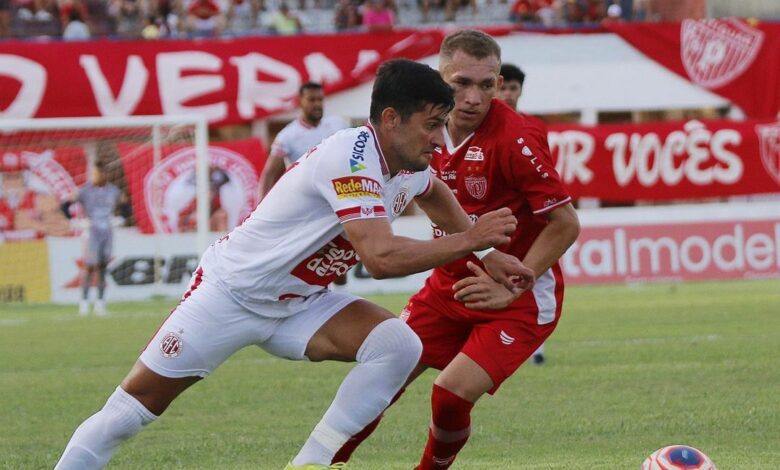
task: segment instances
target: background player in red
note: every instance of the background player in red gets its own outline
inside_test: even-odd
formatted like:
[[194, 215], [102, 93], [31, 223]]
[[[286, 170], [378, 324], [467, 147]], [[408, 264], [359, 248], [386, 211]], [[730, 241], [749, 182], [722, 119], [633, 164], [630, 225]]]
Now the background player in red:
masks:
[[[409, 382], [429, 367], [441, 369], [432, 390], [432, 416], [427, 444], [417, 470], [449, 468], [469, 437], [471, 408], [482, 395], [494, 392], [544, 341], [554, 330], [560, 316], [563, 299], [563, 280], [558, 260], [579, 234], [578, 218], [554, 168], [544, 134], [538, 126], [494, 97], [501, 85], [500, 68], [501, 47], [489, 36], [479, 31], [463, 30], [447, 35], [441, 47], [439, 69], [443, 77], [455, 90], [455, 107], [450, 113], [444, 136], [445, 145], [432, 161], [432, 170], [453, 190], [464, 209], [473, 218], [501, 206], [509, 206], [518, 220], [518, 228], [509, 243], [499, 249], [516, 256], [535, 273], [536, 281], [532, 288], [510, 290], [492, 280], [480, 267], [476, 257], [469, 256], [435, 269], [422, 290], [413, 296], [401, 316], [423, 341], [423, 355]], [[334, 461], [346, 461], [352, 452], [377, 426], [381, 416], [343, 446]], [[434, 227], [434, 236], [443, 236], [443, 231]]]
[[[524, 86], [525, 74], [520, 68], [512, 64], [506, 63], [502, 63], [500, 70], [500, 74], [502, 78], [502, 84], [500, 88], [498, 97], [513, 109], [520, 113], [517, 108], [518, 102], [522, 95]], [[541, 365], [545, 362], [544, 347], [544, 343], [534, 353], [532, 357], [534, 364]], [[538, 125], [543, 131], [543, 135], [546, 136], [547, 132], [546, 126], [543, 121], [531, 115], [523, 114], [528, 120], [535, 120]]]

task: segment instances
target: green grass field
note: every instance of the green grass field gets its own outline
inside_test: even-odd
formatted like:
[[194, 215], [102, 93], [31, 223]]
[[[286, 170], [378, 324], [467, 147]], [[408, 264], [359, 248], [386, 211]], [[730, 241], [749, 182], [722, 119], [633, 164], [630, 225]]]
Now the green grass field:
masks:
[[[570, 288], [563, 320], [548, 344], [548, 363], [541, 367], [526, 365], [493, 397], [483, 399], [474, 410], [472, 437], [453, 469], [637, 469], [645, 456], [658, 447], [681, 442], [703, 449], [722, 470], [780, 469], [780, 280], [763, 281]], [[0, 305], [0, 469], [52, 468], [76, 425], [103, 405], [174, 301], [111, 305], [111, 317], [79, 319], [73, 307]], [[207, 379], [183, 395], [163, 417], [120, 449], [109, 467], [140, 469], [281, 469], [295, 453], [326, 408], [350, 365], [298, 363], [276, 359], [255, 348], [241, 351]], [[429, 391], [434, 375], [431, 371], [411, 386], [402, 400], [390, 410], [382, 428], [356, 453], [351, 469], [411, 470], [422, 451], [429, 417]], [[399, 311], [407, 296], [372, 298], [393, 311]]]

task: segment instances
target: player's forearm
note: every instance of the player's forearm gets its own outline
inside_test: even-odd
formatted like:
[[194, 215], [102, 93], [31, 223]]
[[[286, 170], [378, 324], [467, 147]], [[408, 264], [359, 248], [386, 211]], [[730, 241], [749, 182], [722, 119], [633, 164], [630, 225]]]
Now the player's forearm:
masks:
[[396, 236], [375, 249], [369, 256], [361, 255], [361, 260], [368, 271], [374, 278], [379, 279], [402, 276], [425, 271], [435, 267], [458, 259], [479, 248], [466, 234], [460, 233], [426, 241]]
[[433, 182], [433, 186], [430, 194], [425, 197], [417, 198], [417, 202], [420, 207], [434, 224], [449, 234], [459, 233], [465, 231], [473, 224], [449, 188], [441, 181], [436, 178]]
[[574, 242], [579, 234], [580, 226], [574, 209], [569, 206], [564, 217], [553, 218], [535, 240], [522, 262], [527, 267], [533, 270], [536, 278], [540, 276], [550, 268], [566, 251]]

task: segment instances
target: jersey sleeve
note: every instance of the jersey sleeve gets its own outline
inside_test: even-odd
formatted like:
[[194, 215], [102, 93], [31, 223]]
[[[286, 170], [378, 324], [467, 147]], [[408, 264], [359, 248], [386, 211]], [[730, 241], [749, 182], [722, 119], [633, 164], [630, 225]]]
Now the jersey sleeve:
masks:
[[507, 157], [501, 160], [502, 170], [514, 188], [525, 195], [533, 214], [542, 214], [571, 201], [571, 198], [565, 189], [557, 172], [550, 153], [546, 135], [539, 129], [531, 127], [519, 128], [515, 133], [509, 133], [505, 136], [504, 143], [509, 146], [508, 151], [502, 153]]
[[271, 147], [269, 154], [269, 157], [274, 158], [280, 158], [284, 159], [290, 157], [290, 147], [287, 141], [287, 134], [285, 131], [286, 128], [281, 130], [272, 142]]
[[431, 191], [433, 183], [432, 176], [432, 169], [430, 168], [424, 171], [418, 172], [414, 175], [417, 191], [414, 195], [414, 197], [421, 196], [425, 195]]
[[[383, 218], [387, 216], [383, 201], [384, 181], [377, 154], [372, 151], [373, 141], [368, 131], [350, 133], [331, 140], [326, 145], [322, 145], [316, 149], [318, 162], [313, 176], [315, 188], [331, 207], [341, 223], [358, 219]], [[363, 150], [363, 153], [355, 152], [355, 149]]]

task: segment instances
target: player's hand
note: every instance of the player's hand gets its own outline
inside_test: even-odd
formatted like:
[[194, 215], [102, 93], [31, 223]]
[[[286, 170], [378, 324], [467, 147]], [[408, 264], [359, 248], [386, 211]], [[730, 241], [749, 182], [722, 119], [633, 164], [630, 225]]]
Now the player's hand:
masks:
[[455, 290], [454, 298], [458, 301], [462, 302], [468, 308], [479, 310], [488, 310], [505, 308], [518, 298], [520, 294], [513, 292], [494, 280], [481, 268], [476, 264], [469, 261], [466, 266], [476, 275], [474, 276], [462, 279], [453, 285], [453, 290]]
[[502, 252], [495, 249], [482, 259], [486, 272], [496, 281], [501, 284], [509, 290], [518, 295], [532, 287], [535, 282], [535, 274], [533, 270], [527, 267], [519, 260], [514, 256]]
[[500, 209], [486, 213], [479, 217], [475, 224], [468, 229], [465, 233], [473, 243], [472, 250], [476, 251], [483, 250], [498, 245], [507, 244], [510, 240], [510, 235], [517, 229], [517, 221], [509, 208], [504, 207]]

